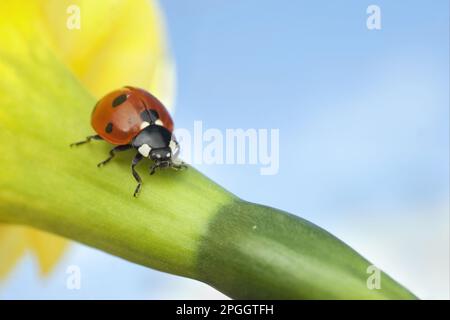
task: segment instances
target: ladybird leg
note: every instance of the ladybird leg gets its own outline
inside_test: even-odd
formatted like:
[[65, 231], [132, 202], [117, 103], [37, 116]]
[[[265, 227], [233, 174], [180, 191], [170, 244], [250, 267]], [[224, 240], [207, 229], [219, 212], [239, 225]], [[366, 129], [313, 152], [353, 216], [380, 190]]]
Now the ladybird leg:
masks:
[[135, 157], [133, 158], [131, 167], [133, 176], [138, 183], [138, 184], [134, 192], [134, 197], [136, 197], [138, 196], [141, 189], [142, 181], [142, 180], [139, 175], [135, 169], [135, 167], [143, 157], [140, 153], [137, 153]]
[[177, 171], [182, 170], [184, 170], [188, 168], [188, 166], [183, 162], [182, 162], [178, 164], [172, 164], [171, 168]]
[[101, 136], [97, 135], [90, 135], [92, 136], [87, 136], [85, 140], [77, 142], [70, 144], [70, 147], [78, 146], [89, 142], [92, 140], [103, 140]]
[[128, 150], [133, 147], [130, 145], [119, 145], [110, 150], [109, 155], [109, 157], [103, 161], [97, 164], [98, 167], [104, 166], [106, 164], [114, 157], [116, 152], [120, 151], [124, 151]]
[[155, 163], [156, 164], [153, 164], [150, 168], [150, 175], [153, 175], [158, 167], [159, 167], [159, 165]]

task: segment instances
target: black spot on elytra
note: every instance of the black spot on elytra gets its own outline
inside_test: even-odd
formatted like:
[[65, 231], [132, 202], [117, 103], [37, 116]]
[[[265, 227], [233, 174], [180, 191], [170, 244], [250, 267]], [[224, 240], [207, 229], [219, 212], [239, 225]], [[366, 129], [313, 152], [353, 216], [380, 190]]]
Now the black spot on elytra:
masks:
[[110, 121], [106, 126], [105, 129], [106, 133], [111, 133], [113, 129], [113, 125]]
[[156, 122], [157, 119], [159, 119], [159, 115], [157, 111], [155, 110], [150, 110], [150, 112], [154, 118]]
[[157, 111], [153, 110], [149, 110], [147, 109], [140, 113], [140, 116], [142, 120], [150, 123], [154, 123], [155, 121], [159, 119], [159, 115]]
[[114, 99], [112, 103], [112, 107], [114, 108], [118, 106], [127, 100], [127, 95], [125, 94], [121, 94], [123, 95], [120, 95]]

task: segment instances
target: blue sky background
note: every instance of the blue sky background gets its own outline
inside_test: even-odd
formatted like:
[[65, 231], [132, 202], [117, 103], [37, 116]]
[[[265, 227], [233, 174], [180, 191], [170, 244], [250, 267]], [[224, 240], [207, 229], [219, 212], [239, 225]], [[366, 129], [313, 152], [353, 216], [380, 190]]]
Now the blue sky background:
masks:
[[[202, 120], [204, 128], [280, 128], [280, 169], [277, 175], [261, 176], [257, 165], [202, 165], [197, 168], [240, 197], [295, 213], [325, 228], [346, 242], [422, 298], [449, 298], [449, 2], [444, 0], [432, 1], [260, 1], [191, 0], [187, 1], [161, 1], [177, 70], [177, 90], [175, 120], [178, 127], [192, 129], [194, 120]], [[0, 290], [0, 298], [221, 298], [221, 294], [201, 283], [147, 269], [80, 245], [74, 245], [49, 279], [39, 279], [32, 256], [27, 256]], [[65, 269], [72, 264], [80, 266], [82, 273], [82, 289], [78, 291], [67, 290]], [[381, 7], [382, 30], [371, 31], [366, 28], [366, 9], [372, 3]]]

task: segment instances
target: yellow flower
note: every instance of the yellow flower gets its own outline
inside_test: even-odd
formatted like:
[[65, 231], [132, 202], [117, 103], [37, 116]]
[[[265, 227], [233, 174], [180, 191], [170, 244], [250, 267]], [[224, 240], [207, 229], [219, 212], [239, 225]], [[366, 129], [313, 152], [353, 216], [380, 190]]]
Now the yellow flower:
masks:
[[[9, 58], [27, 55], [29, 59], [39, 59], [39, 48], [44, 46], [66, 65], [83, 85], [97, 98], [113, 89], [127, 84], [145, 88], [156, 94], [170, 109], [173, 104], [174, 78], [174, 67], [167, 50], [166, 37], [161, 14], [157, 2], [148, 0], [103, 0], [99, 1], [85, 0], [39, 0], [29, 1], [1, 0], [0, 5], [0, 33], [2, 37], [2, 43], [0, 47], [0, 72], [2, 81], [11, 81], [33, 70], [16, 70], [12, 73]], [[41, 273], [46, 274], [58, 260], [66, 247], [66, 239], [27, 227], [0, 224], [0, 278], [5, 277], [25, 252], [30, 249], [38, 258]], [[0, 105], [0, 119], [4, 114]], [[9, 210], [1, 206], [0, 210]], [[45, 90], [44, 82], [41, 90]]]

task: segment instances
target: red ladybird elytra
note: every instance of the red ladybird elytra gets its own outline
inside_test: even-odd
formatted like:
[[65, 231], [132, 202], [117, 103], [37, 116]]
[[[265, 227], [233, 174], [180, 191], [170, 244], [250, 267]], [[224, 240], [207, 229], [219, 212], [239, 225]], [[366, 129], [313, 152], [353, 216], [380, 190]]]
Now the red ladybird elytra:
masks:
[[91, 116], [91, 125], [97, 134], [89, 136], [84, 140], [70, 145], [77, 146], [95, 140], [104, 140], [116, 146], [110, 150], [108, 158], [98, 164], [100, 168], [114, 157], [116, 152], [128, 150], [133, 148], [138, 151], [131, 164], [132, 173], [138, 184], [133, 195], [138, 196], [143, 182], [134, 167], [145, 157], [150, 159], [154, 162], [150, 168], [150, 174], [154, 174], [157, 168], [164, 168], [183, 169], [188, 167], [178, 159], [179, 145], [173, 133], [174, 123], [168, 111], [158, 99], [143, 89], [128, 86], [109, 93], [97, 102]]

